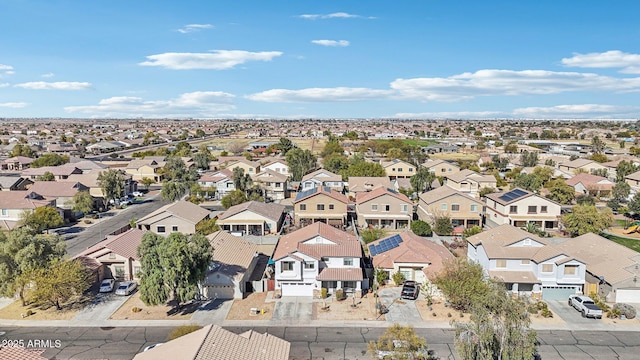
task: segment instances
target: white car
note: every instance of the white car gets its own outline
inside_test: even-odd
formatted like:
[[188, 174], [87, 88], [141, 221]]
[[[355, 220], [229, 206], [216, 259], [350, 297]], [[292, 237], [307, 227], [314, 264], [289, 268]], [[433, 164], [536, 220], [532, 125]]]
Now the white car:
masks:
[[104, 279], [101, 284], [100, 287], [99, 292], [102, 293], [107, 293], [113, 291], [115, 283], [115, 280], [113, 279]]
[[132, 294], [135, 290], [137, 287], [137, 283], [130, 281], [126, 281], [128, 282], [121, 282], [115, 292], [116, 295], [126, 296]]
[[145, 195], [141, 192], [139, 191], [135, 191], [131, 194], [135, 197], [142, 197]]
[[164, 343], [158, 343], [156, 344], [155, 344], [148, 346], [143, 349], [143, 352], [145, 352], [154, 348], [162, 345]]

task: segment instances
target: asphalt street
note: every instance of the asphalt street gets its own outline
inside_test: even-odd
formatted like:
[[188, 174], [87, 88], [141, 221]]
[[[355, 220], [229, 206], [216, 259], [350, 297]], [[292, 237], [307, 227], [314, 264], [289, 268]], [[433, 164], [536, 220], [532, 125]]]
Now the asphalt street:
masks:
[[94, 220], [94, 224], [87, 227], [79, 227], [77, 226], [65, 228], [60, 231], [61, 235], [65, 237], [67, 245], [67, 253], [72, 257], [80, 253], [89, 247], [99, 242], [106, 237], [106, 235], [129, 224], [131, 219], [139, 219], [167, 204], [167, 202], [163, 201], [158, 195], [144, 200], [144, 202], [131, 205], [125, 209], [104, 213], [102, 218]]
[[[130, 359], [147, 346], [164, 341], [173, 327], [48, 327], [36, 328], [18, 327], [0, 328], [0, 340], [40, 340], [60, 340], [60, 346], [47, 349], [43, 355], [48, 358], [63, 359]], [[227, 327], [228, 330], [239, 333], [252, 329], [261, 333], [267, 332], [291, 342], [290, 359], [371, 359], [366, 352], [368, 342], [376, 339], [386, 330], [383, 328], [351, 327]], [[560, 359], [564, 360], [581, 359], [638, 359], [640, 352], [640, 337], [638, 332], [601, 331], [538, 330], [538, 337], [540, 344], [538, 350], [541, 359]], [[421, 336], [425, 337], [430, 348], [434, 350], [440, 359], [458, 359], [453, 350], [453, 331], [448, 329], [431, 329], [417, 328], [416, 332]]]

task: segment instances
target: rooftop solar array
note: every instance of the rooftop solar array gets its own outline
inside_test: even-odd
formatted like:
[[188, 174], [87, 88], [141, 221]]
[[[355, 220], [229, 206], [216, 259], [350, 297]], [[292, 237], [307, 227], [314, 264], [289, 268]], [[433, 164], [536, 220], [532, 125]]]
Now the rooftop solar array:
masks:
[[299, 192], [296, 196], [295, 201], [306, 197], [314, 193], [318, 190], [317, 188], [313, 188], [302, 192]]
[[395, 235], [391, 237], [380, 241], [377, 245], [373, 244], [369, 245], [370, 255], [373, 256], [383, 253], [399, 246], [399, 244], [403, 241], [400, 235]]
[[505, 193], [498, 198], [504, 201], [508, 202], [512, 201], [521, 197], [528, 194], [526, 191], [520, 189], [516, 189]]

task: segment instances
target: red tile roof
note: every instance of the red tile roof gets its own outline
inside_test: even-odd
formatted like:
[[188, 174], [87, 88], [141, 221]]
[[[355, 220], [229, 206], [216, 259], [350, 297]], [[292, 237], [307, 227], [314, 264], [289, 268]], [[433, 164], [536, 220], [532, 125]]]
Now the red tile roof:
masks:
[[363, 276], [363, 272], [361, 268], [324, 268], [319, 274], [316, 278], [316, 280], [323, 281], [362, 281], [364, 277]]
[[[324, 256], [331, 257], [362, 257], [362, 249], [359, 240], [355, 236], [340, 230], [321, 222], [317, 222], [281, 237], [274, 252], [273, 259], [279, 259], [297, 251], [318, 259]], [[304, 244], [302, 243], [317, 236], [319, 236], [336, 244]]]
[[138, 261], [137, 250], [141, 243], [142, 237], [145, 233], [145, 231], [137, 229], [130, 229], [130, 230], [100, 242], [84, 251], [75, 257], [88, 256], [100, 250], [107, 249], [116, 254], [127, 258], [131, 258]]
[[409, 204], [414, 204], [406, 195], [392, 191], [386, 188], [380, 187], [368, 192], [362, 193], [358, 193], [356, 199], [356, 204], [361, 204], [378, 197], [386, 195], [394, 197]]

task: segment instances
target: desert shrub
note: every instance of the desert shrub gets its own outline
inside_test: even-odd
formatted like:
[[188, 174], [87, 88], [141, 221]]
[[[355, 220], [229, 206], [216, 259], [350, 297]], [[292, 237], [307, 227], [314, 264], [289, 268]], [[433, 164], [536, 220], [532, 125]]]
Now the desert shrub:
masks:
[[337, 300], [344, 300], [346, 297], [343, 289], [337, 289], [335, 293], [335, 295]]
[[417, 220], [412, 222], [411, 223], [411, 229], [414, 233], [415, 234], [419, 236], [430, 236], [432, 232], [431, 226], [427, 223], [421, 220]]
[[167, 341], [173, 340], [182, 336], [198, 330], [202, 328], [202, 326], [196, 325], [185, 325], [183, 326], [179, 326], [172, 330], [168, 336]]
[[34, 314], [35, 313], [31, 310], [27, 310], [26, 315], [26, 316], [30, 316]]
[[326, 299], [328, 295], [328, 289], [326, 288], [321, 288], [321, 297], [322, 299]]
[[611, 318], [616, 319], [614, 318], [619, 318], [621, 314], [621, 311], [618, 309], [614, 308], [607, 311], [606, 316], [607, 318]]
[[539, 310], [537, 306], [537, 304], [531, 304], [527, 307], [527, 311], [531, 314], [537, 314]]
[[553, 317], [553, 313], [547, 308], [545, 308], [541, 310], [541, 316], [545, 318], [551, 318]]
[[85, 219], [84, 222], [86, 224], [90, 224], [93, 222], [89, 219]]
[[432, 315], [433, 317], [437, 317], [437, 313], [435, 312], [433, 312]]
[[451, 318], [452, 316], [452, 314], [451, 313], [447, 313], [447, 317]]
[[133, 307], [131, 310], [133, 311], [131, 312], [137, 313], [141, 311], [142, 311], [142, 309], [137, 307]]
[[378, 268], [375, 273], [376, 280], [379, 285], [383, 285], [384, 284], [387, 279], [388, 281], [389, 276], [388, 272], [386, 270]]
[[541, 311], [549, 308], [546, 302], [542, 301], [538, 301], [536, 304], [536, 306], [537, 310]]
[[398, 285], [402, 284], [405, 280], [405, 279], [404, 275], [400, 272], [395, 272], [392, 277], [394, 282]]
[[628, 319], [634, 319], [636, 316], [636, 309], [634, 306], [624, 303], [618, 303], [613, 306], [613, 310], [617, 310]]
[[362, 238], [365, 243], [369, 243], [377, 240], [380, 239], [386, 235], [386, 230], [385, 230], [381, 228], [372, 228], [370, 229], [365, 229], [360, 231], [360, 234]]
[[610, 306], [606, 304], [603, 298], [599, 295], [593, 292], [589, 294], [589, 297], [594, 300], [595, 304], [601, 308], [603, 312], [603, 313], [608, 311], [612, 308]]

